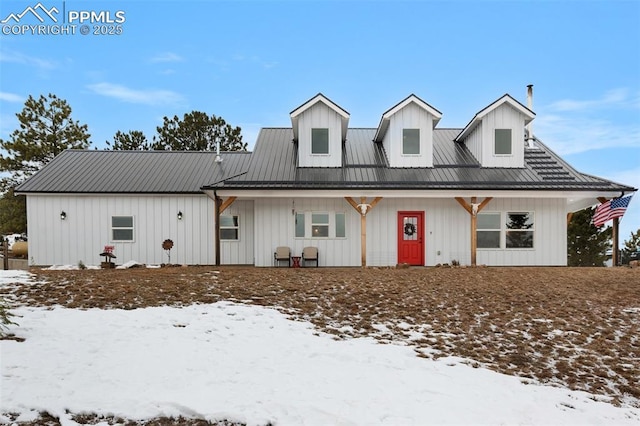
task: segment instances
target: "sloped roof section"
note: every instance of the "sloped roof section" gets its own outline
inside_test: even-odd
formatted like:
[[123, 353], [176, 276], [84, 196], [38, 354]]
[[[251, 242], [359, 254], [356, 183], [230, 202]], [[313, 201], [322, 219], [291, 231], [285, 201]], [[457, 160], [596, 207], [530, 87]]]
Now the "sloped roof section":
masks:
[[520, 112], [525, 116], [525, 124], [530, 123], [535, 117], [535, 113], [508, 94], [506, 94], [501, 97], [477, 113], [467, 125], [465, 128], [460, 131], [458, 136], [454, 139], [457, 141], [462, 141], [482, 120], [486, 115], [505, 103]]
[[411, 103], [415, 104], [419, 107], [426, 111], [434, 117], [433, 126], [435, 127], [442, 117], [442, 113], [415, 95], [412, 94], [388, 110], [382, 115], [374, 140], [380, 142], [383, 138], [388, 128], [391, 117]]
[[78, 193], [201, 194], [201, 187], [219, 182], [246, 171], [251, 154], [246, 152], [221, 153], [222, 163], [215, 163], [216, 152], [172, 151], [106, 151], [84, 150], [66, 150], [28, 180], [16, 188], [17, 193]]

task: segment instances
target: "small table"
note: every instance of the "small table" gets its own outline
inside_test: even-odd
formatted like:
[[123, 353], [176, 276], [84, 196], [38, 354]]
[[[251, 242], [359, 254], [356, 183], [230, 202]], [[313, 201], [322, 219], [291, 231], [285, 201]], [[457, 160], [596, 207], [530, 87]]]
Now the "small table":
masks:
[[301, 267], [300, 263], [301, 259], [301, 256], [293, 256], [291, 257], [292, 261], [292, 267], [295, 268], [299, 268]]

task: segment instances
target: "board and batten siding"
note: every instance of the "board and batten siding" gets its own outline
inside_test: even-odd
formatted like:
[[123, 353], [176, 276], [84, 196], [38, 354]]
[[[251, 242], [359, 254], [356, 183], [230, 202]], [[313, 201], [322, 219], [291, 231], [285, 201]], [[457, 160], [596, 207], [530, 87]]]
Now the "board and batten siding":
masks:
[[[410, 103], [396, 113], [391, 117], [389, 127], [383, 139], [383, 145], [389, 158], [389, 166], [394, 167], [433, 167], [433, 116], [428, 112], [414, 103]], [[403, 155], [403, 129], [420, 129], [420, 154]]]
[[[482, 167], [505, 167], [520, 168], [524, 167], [524, 115], [510, 106], [504, 104], [489, 113], [483, 118], [483, 141], [482, 148], [483, 152], [482, 156], [483, 160]], [[512, 139], [512, 155], [498, 155], [494, 154], [494, 129], [511, 129]]]
[[[117, 264], [133, 261], [151, 264], [168, 263], [167, 253], [162, 248], [162, 242], [166, 239], [172, 239], [175, 245], [171, 251], [171, 263], [182, 264], [214, 264], [214, 202], [206, 196], [142, 196], [113, 195], [103, 196], [47, 195], [30, 195], [28, 199], [29, 253], [30, 265], [75, 265], [81, 261], [87, 265], [99, 265], [103, 259], [99, 255], [106, 245], [113, 245]], [[111, 237], [111, 216], [134, 216], [134, 242], [112, 242]], [[63, 210], [67, 215], [65, 220], [61, 220], [60, 214]], [[177, 215], [180, 210], [183, 214], [183, 220], [178, 220]]]
[[[298, 165], [301, 167], [341, 167], [342, 163], [342, 137], [341, 116], [322, 102], [319, 102], [300, 114], [298, 125]], [[328, 128], [329, 146], [329, 154], [312, 154], [311, 137], [313, 128]]]
[[[360, 266], [360, 215], [342, 198], [333, 199], [313, 198], [294, 199], [290, 198], [270, 198], [254, 200], [256, 233], [255, 244], [255, 266], [269, 267], [273, 265], [273, 254], [277, 246], [290, 246], [293, 255], [301, 255], [303, 248], [309, 246], [317, 247], [319, 254], [319, 266]], [[345, 213], [345, 224], [346, 238], [295, 238], [295, 216], [297, 212], [312, 212]]]
[[250, 265], [254, 264], [254, 202], [249, 200], [237, 200], [228, 207], [221, 215], [238, 216], [239, 222], [239, 241], [221, 240], [220, 245], [220, 253], [221, 251], [220, 261], [222, 265]]
[[[367, 216], [367, 266], [388, 266], [397, 264], [397, 221], [398, 211], [420, 211], [425, 213], [424, 238], [426, 267], [458, 260], [463, 266], [471, 263], [470, 216], [454, 199], [387, 199], [382, 200]], [[521, 266], [534, 265], [565, 266], [567, 261], [566, 228], [566, 201], [562, 199], [493, 199], [482, 212], [502, 212], [504, 216], [508, 212], [534, 212], [534, 249], [477, 249], [477, 264], [484, 264], [492, 266]]]

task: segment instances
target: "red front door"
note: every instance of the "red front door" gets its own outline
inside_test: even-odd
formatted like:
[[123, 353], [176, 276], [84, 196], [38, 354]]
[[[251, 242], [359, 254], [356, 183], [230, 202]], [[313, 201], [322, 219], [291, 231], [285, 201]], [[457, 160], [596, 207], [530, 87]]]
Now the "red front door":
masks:
[[424, 212], [398, 212], [398, 263], [405, 263], [420, 266], [424, 265], [424, 245], [423, 241], [424, 233], [423, 229], [424, 219]]

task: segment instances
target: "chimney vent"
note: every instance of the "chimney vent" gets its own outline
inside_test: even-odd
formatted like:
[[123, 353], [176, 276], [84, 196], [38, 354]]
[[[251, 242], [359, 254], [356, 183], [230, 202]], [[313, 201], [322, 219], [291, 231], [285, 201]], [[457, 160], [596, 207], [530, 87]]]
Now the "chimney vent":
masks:
[[[530, 149], [536, 149], [534, 142], [535, 138], [533, 134], [533, 129], [532, 122], [529, 122], [525, 127], [525, 139], [527, 143], [527, 147]], [[533, 84], [529, 84], [527, 87], [527, 108], [533, 111]]]

